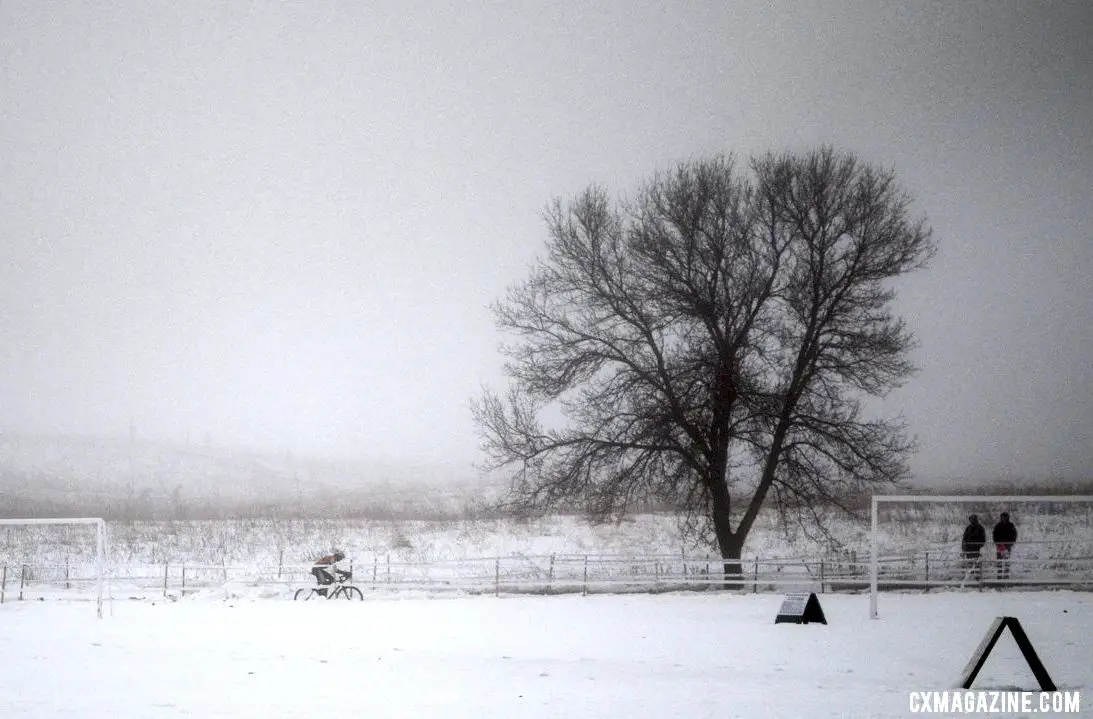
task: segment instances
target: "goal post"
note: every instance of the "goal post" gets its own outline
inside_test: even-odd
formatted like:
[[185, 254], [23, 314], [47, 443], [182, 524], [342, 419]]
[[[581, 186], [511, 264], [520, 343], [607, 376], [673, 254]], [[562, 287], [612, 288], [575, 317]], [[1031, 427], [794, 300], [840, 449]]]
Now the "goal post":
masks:
[[[924, 495], [873, 495], [871, 501], [870, 554], [870, 618], [878, 619], [878, 597], [880, 558], [878, 510], [883, 504], [930, 504], [939, 505], [948, 504], [957, 505], [1012, 506], [1046, 504], [1088, 504], [1093, 506], [1093, 495]], [[988, 542], [990, 538], [990, 527], [986, 526]]]
[[96, 606], [97, 616], [101, 619], [103, 615], [103, 604], [106, 567], [106, 542], [105, 523], [102, 518], [14, 518], [10, 519], [0, 519], [0, 526], [66, 525], [90, 525], [95, 527], [95, 558]]

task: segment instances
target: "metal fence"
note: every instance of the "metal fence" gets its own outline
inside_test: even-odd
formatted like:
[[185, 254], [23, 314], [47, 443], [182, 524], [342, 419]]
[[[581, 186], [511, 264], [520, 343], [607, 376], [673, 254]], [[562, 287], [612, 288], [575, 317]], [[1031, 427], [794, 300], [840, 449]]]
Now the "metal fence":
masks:
[[[731, 566], [712, 556], [653, 555], [649, 556], [577, 554], [525, 555], [409, 562], [381, 554], [352, 562], [353, 584], [376, 596], [410, 592], [448, 592], [493, 595], [527, 593], [550, 594], [730, 590], [740, 592], [779, 592], [784, 591], [855, 592], [869, 590], [869, 557], [844, 552], [833, 556], [794, 558], [748, 558]], [[925, 590], [948, 587], [1093, 589], [1093, 556], [1052, 557], [1049, 551], [1010, 559], [1008, 570], [989, 559], [970, 566], [952, 550], [926, 549], [878, 557], [880, 589]], [[268, 589], [271, 596], [288, 595], [296, 588], [313, 584], [309, 565], [287, 565], [280, 562], [276, 565], [116, 564], [108, 568], [108, 588], [114, 597], [128, 598], [180, 597], [200, 591], [238, 585]], [[60, 596], [78, 596], [94, 587], [97, 575], [93, 563], [62, 563], [0, 566], [0, 602]]]

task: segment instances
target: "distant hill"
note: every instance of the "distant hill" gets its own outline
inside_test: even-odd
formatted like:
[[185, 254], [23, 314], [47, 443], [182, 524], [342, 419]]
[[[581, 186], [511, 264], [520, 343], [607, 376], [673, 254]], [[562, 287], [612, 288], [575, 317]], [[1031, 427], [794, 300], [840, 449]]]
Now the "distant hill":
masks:
[[1033, 495], [1090, 494], [1093, 490], [1093, 477], [1063, 477], [1007, 475], [1003, 476], [973, 475], [954, 477], [918, 477], [909, 483], [909, 493], [915, 494], [970, 495], [992, 494], [999, 495]]
[[164, 442], [95, 437], [61, 436], [7, 432], [0, 435], [0, 516], [87, 514], [120, 518], [193, 517], [274, 513], [303, 516], [384, 513], [400, 517], [421, 515], [456, 516], [473, 510], [493, 489], [473, 468], [409, 463], [328, 461], [200, 445], [183, 445]]
[[[482, 514], [485, 503], [502, 492], [498, 481], [485, 478], [470, 466], [358, 461], [331, 461], [202, 445], [111, 438], [0, 432], [0, 517], [69, 516], [101, 516], [112, 519], [219, 518], [228, 516], [337, 517], [400, 519], [452, 519]], [[1093, 481], [1071, 479], [963, 478], [915, 480], [904, 491], [917, 494], [1052, 494], [1093, 492]], [[868, 495], [863, 495], [860, 507], [868, 507]]]

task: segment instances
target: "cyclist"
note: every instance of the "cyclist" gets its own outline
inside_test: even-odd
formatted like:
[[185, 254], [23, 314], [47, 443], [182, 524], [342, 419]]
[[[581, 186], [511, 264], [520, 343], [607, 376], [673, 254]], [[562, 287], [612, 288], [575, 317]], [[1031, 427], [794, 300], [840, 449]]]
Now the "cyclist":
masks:
[[342, 582], [351, 577], [351, 573], [337, 566], [345, 559], [344, 553], [336, 548], [333, 553], [319, 558], [314, 564], [311, 571], [320, 586], [316, 591], [322, 596], [327, 596], [328, 587], [336, 581]]

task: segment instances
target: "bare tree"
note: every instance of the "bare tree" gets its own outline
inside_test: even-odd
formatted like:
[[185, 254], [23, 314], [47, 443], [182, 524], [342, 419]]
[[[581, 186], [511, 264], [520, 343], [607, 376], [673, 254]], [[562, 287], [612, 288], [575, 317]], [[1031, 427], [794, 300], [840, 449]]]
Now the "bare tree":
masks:
[[[696, 537], [713, 537], [724, 560], [739, 560], [746, 539], [767, 499], [793, 520], [817, 519], [816, 508], [839, 504], [849, 491], [903, 479], [913, 444], [898, 419], [864, 419], [859, 399], [884, 394], [913, 374], [906, 355], [914, 340], [902, 321], [892, 315], [890, 280], [924, 265], [935, 251], [928, 228], [908, 216], [909, 200], [889, 173], [827, 147], [804, 155], [770, 155], [752, 160], [745, 169], [724, 157], [682, 164], [671, 173], [655, 175], [630, 201], [613, 204], [603, 189], [590, 188], [567, 206], [556, 200], [547, 210], [547, 255], [493, 308], [500, 327], [516, 339], [502, 348], [511, 385], [503, 396], [486, 389], [472, 407], [490, 468], [512, 470], [508, 507], [523, 512], [542, 512], [561, 507], [581, 509], [597, 519], [619, 516], [654, 501], [677, 506]], [[729, 561], [725, 571], [739, 573], [738, 562]]]

